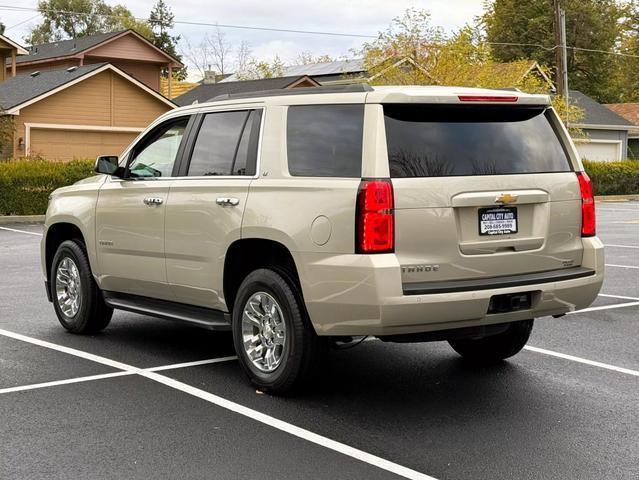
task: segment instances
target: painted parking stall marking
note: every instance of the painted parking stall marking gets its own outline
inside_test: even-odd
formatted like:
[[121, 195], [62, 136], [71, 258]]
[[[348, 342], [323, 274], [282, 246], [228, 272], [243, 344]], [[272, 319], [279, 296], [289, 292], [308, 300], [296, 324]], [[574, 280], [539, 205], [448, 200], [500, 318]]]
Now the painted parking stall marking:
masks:
[[121, 375], [127, 374], [131, 375], [136, 374], [206, 401], [213, 404], [290, 434], [307, 441], [337, 452], [411, 480], [436, 480], [435, 478], [331, 439], [255, 410], [181, 382], [148, 370], [142, 369], [120, 362], [79, 350], [45, 341], [2, 329], [0, 329], [0, 335], [19, 340], [72, 355], [125, 371]]

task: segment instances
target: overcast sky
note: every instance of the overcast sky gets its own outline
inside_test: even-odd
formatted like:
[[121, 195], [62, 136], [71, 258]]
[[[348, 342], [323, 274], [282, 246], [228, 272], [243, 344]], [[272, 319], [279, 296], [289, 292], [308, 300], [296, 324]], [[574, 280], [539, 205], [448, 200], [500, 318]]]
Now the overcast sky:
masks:
[[[433, 24], [441, 26], [447, 31], [452, 31], [464, 25], [482, 12], [483, 0], [321, 0], [317, 2], [301, 2], [297, 0], [164, 0], [172, 9], [176, 20], [226, 24], [373, 35], [387, 27], [394, 16], [400, 15], [409, 7], [425, 8], [431, 12]], [[268, 59], [277, 54], [284, 61], [290, 63], [303, 51], [318, 55], [327, 54], [335, 57], [352, 56], [351, 49], [359, 47], [365, 39], [316, 35], [229, 29], [222, 29], [230, 43], [236, 45], [243, 41], [248, 42], [254, 57]], [[39, 21], [38, 17], [17, 26], [37, 13], [2, 10], [1, 4], [35, 8], [37, 0], [11, 0], [4, 2], [0, 1], [0, 20], [7, 26], [6, 35], [20, 42], [31, 27]], [[212, 27], [182, 25], [176, 24], [174, 32], [189, 40], [191, 44], [197, 45], [205, 34], [212, 31]], [[147, 18], [155, 0], [105, 0], [112, 5], [123, 2], [137, 17]]]

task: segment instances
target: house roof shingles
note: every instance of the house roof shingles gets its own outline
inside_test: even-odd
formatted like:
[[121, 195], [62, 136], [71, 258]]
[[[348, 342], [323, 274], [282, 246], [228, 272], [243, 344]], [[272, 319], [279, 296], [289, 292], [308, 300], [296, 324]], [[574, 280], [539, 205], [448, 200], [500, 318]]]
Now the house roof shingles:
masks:
[[[351, 60], [344, 60], [328, 62], [323, 62], [289, 66], [284, 68], [284, 75], [288, 77], [291, 76], [299, 76], [306, 75], [311, 77], [329, 75], [342, 75], [365, 72], [364, 59], [353, 59]], [[219, 82], [222, 83], [238, 81], [236, 73]]]
[[30, 62], [43, 60], [58, 57], [65, 57], [73, 55], [93, 47], [107, 40], [123, 33], [123, 31], [112, 32], [80, 37], [73, 39], [59, 41], [45, 44], [35, 45], [29, 49], [29, 55], [16, 58], [18, 64], [26, 62]]
[[102, 67], [106, 64], [104, 63], [100, 63], [83, 66], [71, 71], [63, 70], [44, 71], [34, 77], [30, 74], [20, 75], [10, 78], [0, 84], [0, 107], [4, 110], [8, 110], [46, 93]]
[[605, 106], [616, 113], [632, 123], [633, 124], [639, 126], [639, 103], [618, 103], [614, 104], [605, 104]]
[[629, 121], [603, 105], [579, 91], [574, 90], [570, 90], [569, 95], [570, 104], [574, 104], [584, 110], [584, 118], [578, 122], [585, 125], [601, 125], [627, 127], [634, 125]]
[[202, 84], [175, 98], [172, 100], [179, 106], [184, 106], [192, 104], [195, 102], [200, 103], [207, 102], [217, 96], [225, 94], [233, 94], [278, 89], [283, 89], [303, 78], [305, 75], [297, 76], [282, 77], [253, 80], [230, 82], [222, 82], [214, 84]]

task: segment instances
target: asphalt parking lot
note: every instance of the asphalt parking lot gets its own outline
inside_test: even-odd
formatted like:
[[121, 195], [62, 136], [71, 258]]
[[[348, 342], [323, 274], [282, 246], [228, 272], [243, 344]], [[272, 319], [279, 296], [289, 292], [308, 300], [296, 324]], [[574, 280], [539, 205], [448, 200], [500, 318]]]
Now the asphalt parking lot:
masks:
[[371, 341], [351, 350], [331, 352], [323, 379], [306, 395], [285, 399], [258, 394], [245, 379], [234, 358], [230, 335], [117, 311], [109, 328], [95, 336], [77, 336], [64, 332], [45, 296], [39, 264], [40, 225], [0, 225], [0, 479], [75, 478], [355, 479], [398, 478], [427, 479], [639, 479], [639, 203], [598, 203], [598, 233], [606, 245], [607, 280], [593, 307], [559, 319], [539, 318], [527, 349], [510, 360], [492, 368], [470, 368], [444, 343], [401, 345]]

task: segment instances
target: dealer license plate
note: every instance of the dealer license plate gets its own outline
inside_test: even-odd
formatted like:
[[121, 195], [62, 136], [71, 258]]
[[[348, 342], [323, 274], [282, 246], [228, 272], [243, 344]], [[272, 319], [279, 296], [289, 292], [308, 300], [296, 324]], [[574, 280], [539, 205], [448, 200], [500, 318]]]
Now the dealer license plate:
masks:
[[503, 235], [514, 234], [518, 232], [517, 215], [517, 207], [492, 207], [490, 208], [480, 208], [478, 212], [479, 216], [479, 235]]

